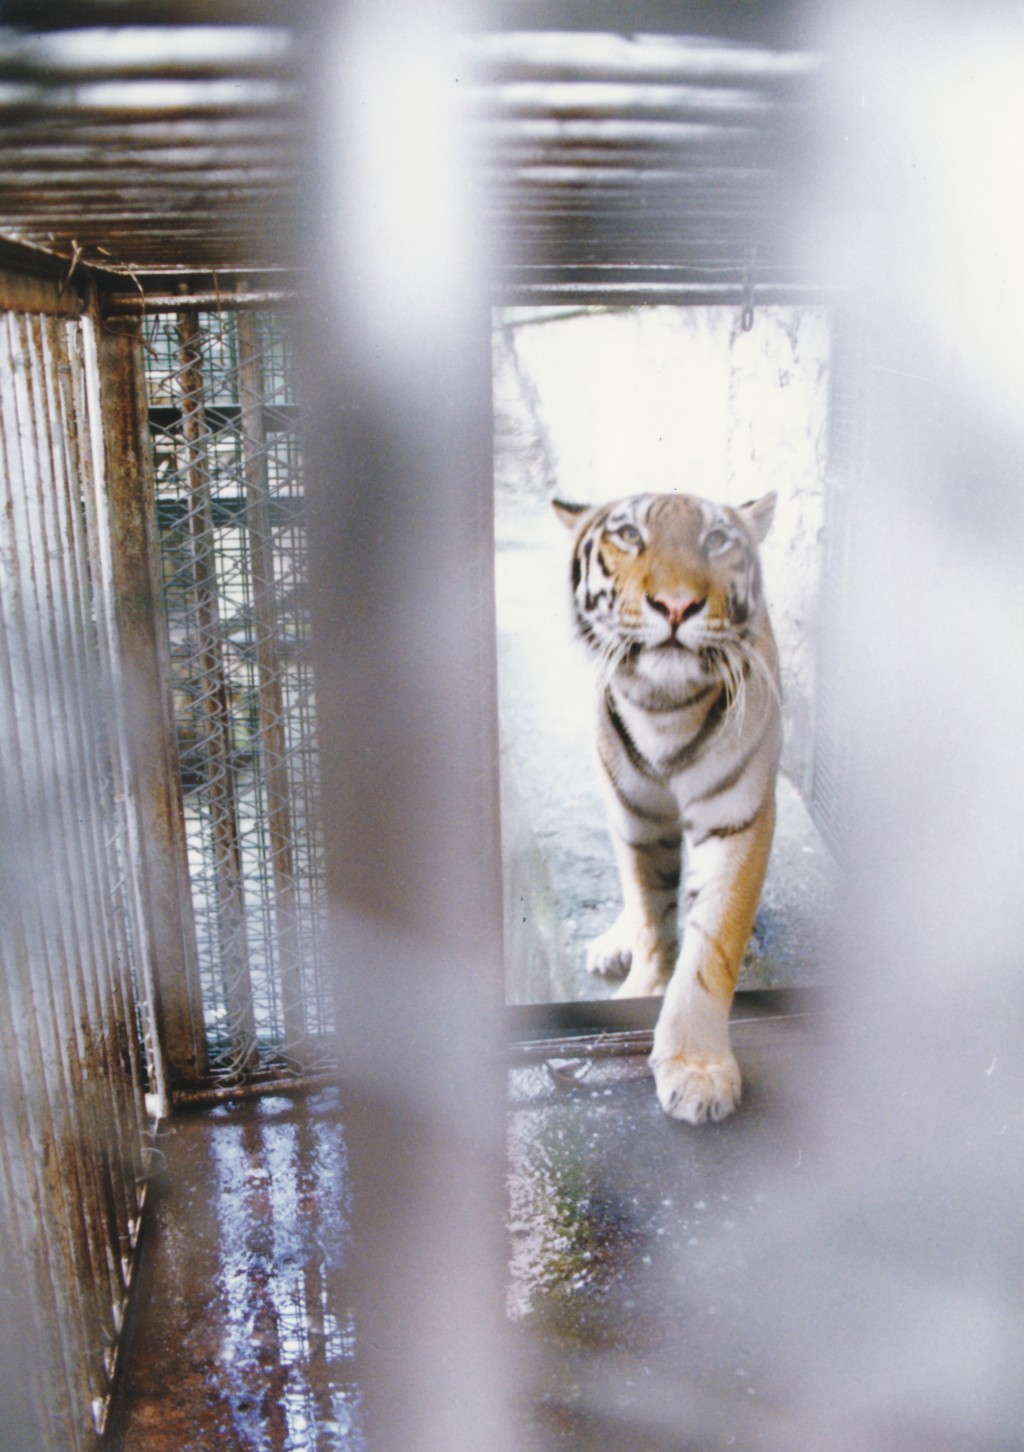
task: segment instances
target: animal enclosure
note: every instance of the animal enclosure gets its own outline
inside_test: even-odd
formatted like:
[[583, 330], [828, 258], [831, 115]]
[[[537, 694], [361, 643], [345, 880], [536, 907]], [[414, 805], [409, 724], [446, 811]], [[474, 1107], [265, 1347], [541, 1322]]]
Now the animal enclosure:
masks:
[[[117, 27], [87, 3], [54, 7], [44, 29], [18, 4], [0, 38], [5, 163], [0, 189], [2, 340], [2, 806], [9, 830], [3, 845], [4, 1132], [0, 1205], [4, 1283], [27, 1309], [24, 1329], [1, 1317], [7, 1378], [27, 1446], [86, 1452], [104, 1426], [119, 1364], [150, 1179], [163, 1160], [154, 1129], [178, 1108], [271, 1089], [314, 1087], [329, 1070], [337, 1012], [323, 939], [331, 861], [321, 820], [323, 727], [309, 656], [307, 489], [310, 420], [296, 385], [291, 303], [327, 284], [296, 269], [299, 180], [327, 189], [301, 148], [314, 101], [300, 89], [317, 49], [301, 26], [229, 24], [159, 24], [130, 3]], [[787, 134], [813, 59], [781, 43], [540, 35], [508, 31], [458, 40], [480, 155], [478, 231], [513, 257], [479, 292], [482, 340], [491, 301], [543, 303], [559, 288], [577, 300], [710, 301], [739, 308], [787, 297], [790, 273], [772, 241], [771, 138]], [[488, 545], [470, 539], [471, 606], [460, 603], [473, 749], [483, 753], [491, 735]], [[411, 400], [409, 377], [392, 389], [379, 429], [388, 470], [372, 489], [399, 484], [416, 501], [427, 449], [392, 456], [397, 418], [428, 435], [437, 413]], [[453, 499], [452, 518], [490, 520], [489, 481], [460, 449], [457, 482], [448, 465], [431, 511]], [[471, 858], [497, 901], [490, 758], [473, 778]], [[354, 421], [376, 349], [354, 341]], [[475, 378], [446, 396], [487, 400], [485, 355]], [[382, 821], [379, 848], [389, 862], [403, 835]], [[383, 89], [394, 36], [370, 68]], [[500, 948], [483, 904], [484, 960]], [[383, 567], [389, 542], [372, 538], [366, 561]], [[359, 873], [334, 849], [335, 882]], [[346, 194], [345, 216], [373, 218]], [[355, 317], [333, 332], [358, 339]], [[746, 125], [751, 106], [768, 128]]]
[[[1005, 1168], [1019, 1160], [1019, 681], [1011, 669], [1020, 617], [1019, 273], [1007, 216], [1021, 185], [1002, 155], [1020, 120], [1019, 50], [989, 55], [969, 26], [947, 55], [939, 24], [837, 4], [819, 34], [795, 8], [690, 0], [455, 7], [466, 28], [449, 33], [450, 7], [224, 0], [6, 0], [0, 46], [0, 1435], [18, 1452], [340, 1452], [577, 1447], [1010, 1446], [1019, 1434], [1019, 1195]], [[499, 709], [546, 758], [531, 846], [574, 862], [586, 914], [604, 913], [604, 824], [561, 812], [588, 767], [569, 712], [590, 690], [555, 651], [544, 659], [548, 698], [519, 689], [555, 630], [567, 559], [549, 494], [628, 493], [642, 425], [657, 486], [675, 487], [678, 458], [709, 475], [679, 486], [736, 501], [776, 488], [782, 529], [770, 538], [790, 707], [786, 799], [818, 835], [791, 838], [778, 866], [818, 913], [822, 840], [840, 864], [847, 919], [829, 943], [829, 1033], [753, 967], [740, 1008], [743, 1109], [702, 1137], [661, 1114], [646, 1065], [653, 1004], [568, 1003], [536, 943], [548, 887], [530, 850], [506, 878], [503, 958], [501, 841], [523, 805]], [[523, 387], [528, 428], [494, 437], [493, 319]], [[135, 1344], [152, 1391], [124, 1448], [115, 1439]], [[636, 355], [661, 359], [660, 310], [694, 348], [651, 383]], [[788, 901], [767, 891], [758, 950], [777, 950]], [[522, 952], [544, 987], [502, 996], [502, 967]], [[557, 931], [586, 937], [605, 924], [555, 910]], [[635, 409], [632, 435], [614, 431], [624, 372]], [[549, 324], [577, 337], [561, 356], [537, 345]], [[510, 1250], [515, 1342], [502, 1318]]]

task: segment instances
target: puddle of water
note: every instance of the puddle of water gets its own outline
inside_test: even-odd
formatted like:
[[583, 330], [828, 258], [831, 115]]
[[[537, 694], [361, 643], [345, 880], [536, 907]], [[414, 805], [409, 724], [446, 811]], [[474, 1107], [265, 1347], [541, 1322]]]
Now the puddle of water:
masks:
[[210, 1139], [221, 1229], [217, 1280], [225, 1300], [225, 1331], [221, 1363], [233, 1406], [253, 1447], [272, 1452], [347, 1452], [361, 1445], [357, 1390], [350, 1378], [355, 1335], [350, 1313], [331, 1304], [331, 1286], [347, 1241], [349, 1208], [345, 1152], [339, 1123], [304, 1114], [280, 1115], [280, 1101], [263, 1100], [241, 1124], [226, 1124]]
[[134, 1332], [110, 1446], [118, 1452], [197, 1452], [215, 1445], [226, 1452], [365, 1452], [363, 1423], [354, 1370], [355, 1326], [343, 1293], [343, 1265], [349, 1237], [350, 1206], [346, 1150], [334, 1092], [328, 1091], [305, 1102], [279, 1098], [226, 1107], [181, 1121], [169, 1136], [167, 1186], [154, 1207], [148, 1275], [151, 1291]]
[[[636, 1087], [649, 1094], [649, 1076], [643, 1065], [625, 1063], [594, 1070], [576, 1084], [550, 1076], [542, 1066], [513, 1073], [509, 1131], [509, 1197], [510, 1265], [508, 1307], [511, 1318], [528, 1330], [553, 1336], [564, 1345], [605, 1345], [618, 1338], [623, 1319], [624, 1288], [642, 1271], [650, 1242], [658, 1230], [657, 1206], [618, 1172], [624, 1146], [633, 1130], [631, 1120]], [[623, 1097], [629, 1099], [630, 1112], [623, 1114]]]

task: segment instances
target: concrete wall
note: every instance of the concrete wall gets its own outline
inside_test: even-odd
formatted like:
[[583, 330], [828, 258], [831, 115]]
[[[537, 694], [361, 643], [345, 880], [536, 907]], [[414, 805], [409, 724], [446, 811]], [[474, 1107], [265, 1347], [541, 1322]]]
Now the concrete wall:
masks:
[[800, 786], [806, 782], [810, 763], [813, 689], [813, 632], [823, 509], [830, 327], [823, 308], [759, 308], [751, 332], [742, 332], [738, 308], [660, 307], [613, 310], [507, 312], [502, 316], [495, 357], [499, 510], [521, 508], [545, 495], [592, 503], [642, 490], [683, 491], [736, 504], [774, 489], [780, 495], [775, 525], [762, 550], [768, 592], [782, 660], [786, 713], [785, 769]]

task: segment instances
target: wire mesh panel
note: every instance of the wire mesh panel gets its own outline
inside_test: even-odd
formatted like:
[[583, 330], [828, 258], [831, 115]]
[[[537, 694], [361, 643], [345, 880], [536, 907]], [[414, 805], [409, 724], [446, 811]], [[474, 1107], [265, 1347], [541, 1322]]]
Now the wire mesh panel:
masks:
[[14, 1332], [24, 1375], [18, 1428], [3, 1422], [8, 1445], [84, 1450], [102, 1426], [113, 1377], [141, 1214], [147, 1076], [139, 1029], [148, 1012], [127, 821], [130, 812], [103, 553], [102, 454], [98, 446], [98, 378], [92, 325], [88, 319], [11, 312], [0, 314], [0, 816], [4, 824], [0, 853], [0, 1228], [4, 1335]]
[[325, 1062], [325, 1036], [332, 1027], [332, 1005], [322, 970], [319, 940], [323, 876], [317, 810], [317, 759], [311, 672], [306, 655], [305, 558], [301, 432], [288, 338], [279, 318], [267, 313], [200, 313], [184, 310], [147, 321], [148, 389], [156, 471], [156, 497], [179, 752], [209, 1064], [215, 1077], [231, 1082], [266, 1073], [314, 1071]]

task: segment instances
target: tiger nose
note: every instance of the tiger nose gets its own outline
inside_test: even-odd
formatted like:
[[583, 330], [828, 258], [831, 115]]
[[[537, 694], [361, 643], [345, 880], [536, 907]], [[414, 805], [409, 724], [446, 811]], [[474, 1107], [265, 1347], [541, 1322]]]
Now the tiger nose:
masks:
[[651, 605], [666, 617], [674, 629], [700, 610], [706, 602], [706, 598], [690, 593], [660, 592], [656, 595], [647, 597]]

